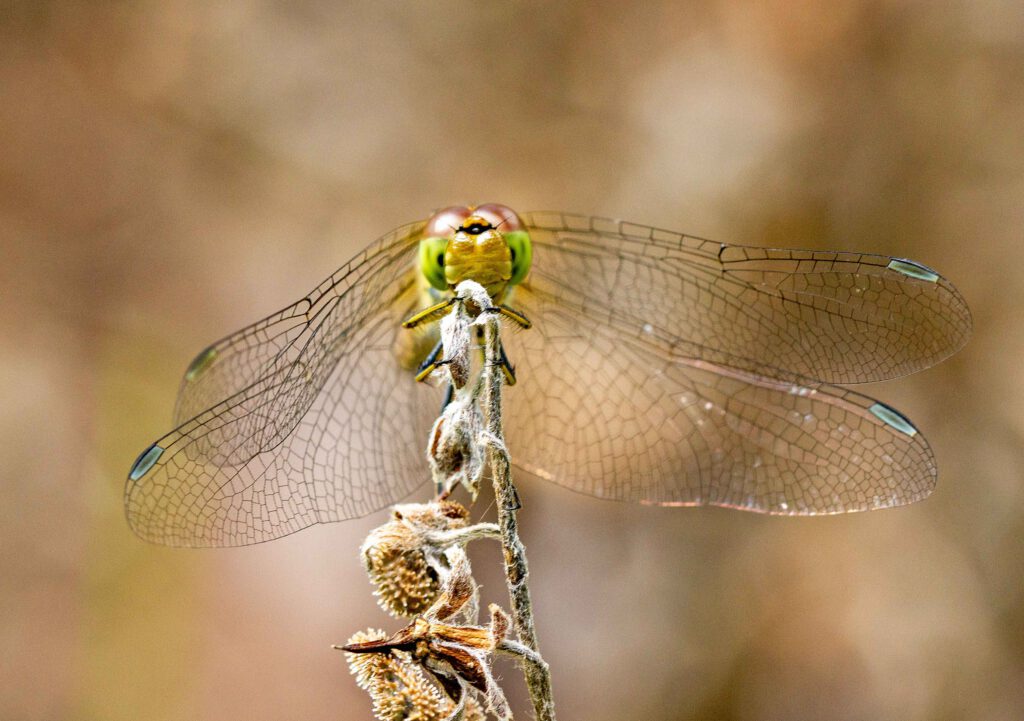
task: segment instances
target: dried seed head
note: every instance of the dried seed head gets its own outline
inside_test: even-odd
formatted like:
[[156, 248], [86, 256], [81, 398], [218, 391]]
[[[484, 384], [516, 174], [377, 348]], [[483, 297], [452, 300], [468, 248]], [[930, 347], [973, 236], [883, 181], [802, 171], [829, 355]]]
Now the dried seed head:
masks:
[[439, 594], [439, 582], [437, 573], [427, 562], [424, 553], [418, 549], [404, 551], [395, 546], [370, 546], [363, 554], [363, 561], [372, 582], [376, 587], [375, 594], [379, 604], [385, 611], [400, 617], [411, 616], [425, 611]]
[[371, 581], [376, 587], [375, 593], [379, 604], [385, 611], [400, 617], [409, 617], [425, 612], [441, 593], [441, 576], [446, 574], [448, 563], [444, 556], [444, 549], [431, 539], [432, 532], [456, 530], [468, 525], [468, 510], [452, 500], [427, 504], [407, 504], [396, 506], [390, 521], [372, 531], [362, 545], [361, 557]]
[[482, 706], [476, 700], [471, 697], [466, 697], [461, 721], [486, 721], [486, 715]]
[[[346, 657], [357, 684], [369, 693], [373, 702], [373, 711], [375, 718], [381, 721], [448, 721], [456, 711], [456, 702], [449, 698], [431, 679], [421, 665], [414, 661], [409, 654], [401, 651], [392, 651], [383, 653], [346, 653]], [[372, 629], [357, 633], [348, 640], [349, 645], [387, 639], [387, 634], [382, 631]], [[464, 721], [483, 721], [484, 717], [481, 706], [471, 699], [467, 699], [462, 717]]]
[[492, 620], [489, 628], [473, 625], [455, 625], [434, 621], [424, 617], [417, 617], [407, 626], [389, 637], [378, 634], [371, 638], [367, 637], [354, 638], [342, 649], [350, 654], [350, 664], [356, 668], [352, 655], [378, 656], [392, 654], [401, 659], [409, 658], [430, 672], [435, 680], [445, 689], [449, 698], [460, 699], [471, 689], [485, 700], [487, 709], [499, 719], [511, 719], [511, 713], [504, 694], [493, 675], [492, 662], [494, 650], [502, 643], [509, 624], [508, 616], [495, 605], [491, 605]]

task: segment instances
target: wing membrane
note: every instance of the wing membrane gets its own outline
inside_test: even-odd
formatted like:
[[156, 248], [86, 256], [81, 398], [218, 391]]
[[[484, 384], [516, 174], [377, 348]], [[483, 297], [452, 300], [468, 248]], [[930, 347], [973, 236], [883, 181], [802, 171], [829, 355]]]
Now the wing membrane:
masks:
[[[637, 225], [567, 215], [538, 213], [524, 216], [534, 241], [534, 270], [510, 302], [532, 318], [534, 329], [505, 337], [520, 380], [507, 394], [507, 431], [518, 466], [580, 492], [604, 498], [664, 504], [729, 506], [772, 513], [811, 514], [863, 510], [907, 503], [928, 495], [935, 483], [935, 465], [926, 441], [902, 415], [863, 396], [829, 384], [883, 380], [930, 366], [963, 346], [971, 327], [967, 306], [948, 280], [911, 261], [851, 253], [762, 249], [732, 246]], [[129, 474], [125, 499], [129, 523], [145, 539], [172, 545], [236, 545], [266, 541], [317, 523], [361, 516], [400, 500], [427, 479], [421, 448], [440, 403], [440, 391], [414, 382], [409, 366], [431, 345], [429, 336], [413, 337], [399, 323], [423, 305], [413, 273], [421, 222], [388, 233], [297, 303], [212, 345], [197, 357], [184, 376], [175, 415], [178, 427], [144, 452]]]
[[[308, 408], [342, 355], [353, 347], [346, 337], [385, 300], [397, 273], [404, 274], [411, 263], [411, 242], [423, 225], [419, 223], [397, 228], [360, 253], [298, 302], [225, 338], [202, 351], [190, 365], [181, 383], [174, 419], [180, 425], [236, 394], [260, 396], [259, 407], [246, 414], [247, 433], [233, 425], [230, 433], [212, 433], [190, 446], [190, 453], [204, 455], [213, 465], [236, 464], [262, 447], [280, 440]], [[273, 392], [274, 403], [264, 396]]]
[[184, 379], [178, 405], [179, 427], [155, 443], [155, 460], [127, 483], [125, 503], [130, 524], [143, 538], [171, 545], [238, 545], [270, 540], [315, 523], [364, 515], [401, 499], [428, 477], [421, 450], [441, 399], [436, 391], [415, 383], [395, 359], [401, 320], [418, 306], [413, 266], [420, 223], [391, 232], [296, 304], [217, 343], [195, 360]]
[[885, 380], [929, 367], [964, 346], [972, 323], [964, 299], [946, 279], [912, 262], [883, 256], [841, 252], [764, 249], [724, 244], [634, 224], [553, 213], [535, 213], [524, 216], [534, 241], [534, 263], [528, 286], [547, 303], [571, 307], [634, 337], [645, 330], [676, 354], [703, 359], [773, 377], [798, 376], [831, 383], [855, 383]]
[[506, 340], [520, 382], [508, 391], [508, 434], [516, 463], [535, 474], [592, 496], [661, 504], [720, 505], [772, 513], [814, 514], [864, 510], [908, 503], [927, 496], [936, 481], [935, 463], [925, 439], [899, 414], [867, 397], [830, 385], [882, 380], [928, 367], [962, 347], [970, 331], [970, 316], [963, 298], [948, 281], [918, 263], [881, 256], [827, 251], [771, 250], [729, 245], [632, 224], [552, 213], [525, 215], [534, 243], [533, 271], [512, 302], [531, 318], [535, 329]]
[[665, 354], [653, 345], [583, 325], [581, 317], [552, 309], [533, 323], [545, 333], [523, 332], [505, 342], [517, 363], [517, 384], [506, 392], [507, 433], [514, 461], [529, 472], [585, 494], [607, 499], [670, 505], [716, 505], [777, 514], [804, 515], [859, 511], [905, 504], [927, 497], [935, 485], [936, 467], [926, 440], [906, 420], [902, 431], [871, 409], [884, 408], [865, 396], [822, 383], [798, 385], [691, 358]]

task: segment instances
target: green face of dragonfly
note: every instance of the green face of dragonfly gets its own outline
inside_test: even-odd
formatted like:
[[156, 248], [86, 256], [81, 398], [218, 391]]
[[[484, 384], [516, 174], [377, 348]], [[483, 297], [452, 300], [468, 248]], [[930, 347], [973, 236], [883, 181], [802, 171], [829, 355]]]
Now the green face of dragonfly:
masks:
[[439, 290], [446, 290], [467, 279], [475, 280], [485, 286], [492, 295], [499, 295], [508, 287], [522, 282], [528, 274], [532, 260], [532, 247], [529, 235], [518, 216], [509, 208], [494, 203], [475, 207], [451, 207], [438, 212], [427, 222], [426, 237], [419, 245], [419, 268], [431, 286]]
[[[446, 290], [452, 285], [446, 275], [446, 260], [455, 260], [449, 257], [450, 239], [445, 237], [433, 237], [422, 240], [419, 249], [419, 268], [431, 286], [439, 290]], [[508, 285], [515, 285], [523, 281], [528, 274], [532, 260], [532, 247], [529, 235], [526, 231], [514, 231], [500, 234], [509, 250], [511, 258], [511, 274], [507, 280]], [[482, 260], [484, 271], [488, 270], [487, 266], [492, 265], [490, 257]], [[493, 266], [501, 263], [502, 259], [494, 258]]]

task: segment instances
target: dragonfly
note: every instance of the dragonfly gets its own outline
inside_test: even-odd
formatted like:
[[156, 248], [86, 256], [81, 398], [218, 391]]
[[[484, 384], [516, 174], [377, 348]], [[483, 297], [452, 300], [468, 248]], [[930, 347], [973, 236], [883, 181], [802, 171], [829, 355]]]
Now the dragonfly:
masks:
[[437, 344], [437, 322], [406, 329], [402, 322], [451, 296], [456, 282], [471, 278], [532, 326], [501, 334], [515, 371], [505, 392], [505, 430], [514, 465], [529, 474], [596, 498], [670, 506], [721, 506], [776, 515], [836, 514], [905, 505], [929, 496], [938, 479], [934, 455], [923, 435], [902, 412], [844, 386], [892, 379], [930, 367], [964, 346], [971, 331], [971, 315], [962, 294], [939, 273], [913, 260], [854, 252], [763, 248], [728, 244], [622, 221], [554, 212], [518, 213], [505, 205], [450, 206], [385, 234], [295, 303], [205, 348], [189, 365], [180, 386], [172, 430], [142, 452], [127, 475], [124, 500], [129, 526], [145, 540], [176, 546], [235, 546], [269, 541], [313, 525], [361, 517], [386, 508], [429, 484], [423, 448], [446, 389], [415, 379]]

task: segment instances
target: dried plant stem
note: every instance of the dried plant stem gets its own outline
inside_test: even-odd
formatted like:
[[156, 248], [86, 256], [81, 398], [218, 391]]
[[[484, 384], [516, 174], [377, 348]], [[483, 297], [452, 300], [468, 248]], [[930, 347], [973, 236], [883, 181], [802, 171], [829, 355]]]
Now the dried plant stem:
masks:
[[525, 548], [519, 537], [516, 513], [519, 507], [518, 495], [511, 478], [510, 459], [504, 442], [502, 414], [502, 390], [504, 379], [501, 369], [501, 356], [498, 317], [492, 315], [485, 320], [485, 374], [484, 405], [488, 443], [488, 457], [492, 473], [498, 513], [498, 519], [513, 621], [519, 640], [530, 652], [531, 662], [523, 665], [530, 695], [538, 721], [554, 721], [555, 717], [549, 667], [540, 657], [527, 578], [528, 572]]

